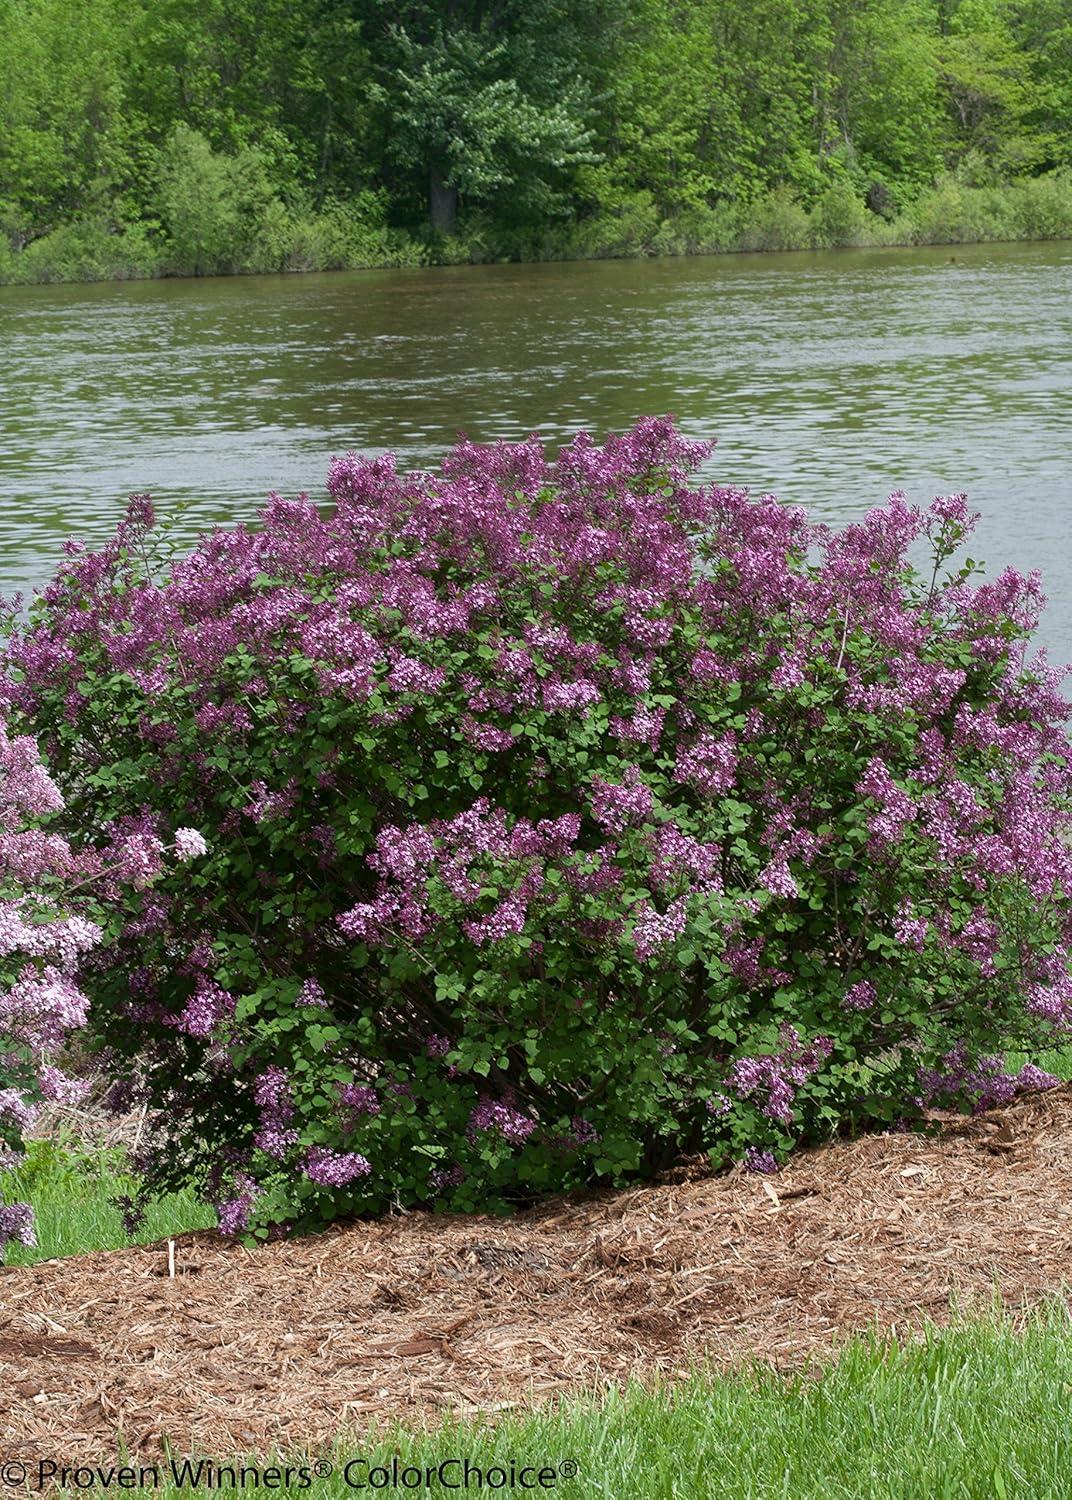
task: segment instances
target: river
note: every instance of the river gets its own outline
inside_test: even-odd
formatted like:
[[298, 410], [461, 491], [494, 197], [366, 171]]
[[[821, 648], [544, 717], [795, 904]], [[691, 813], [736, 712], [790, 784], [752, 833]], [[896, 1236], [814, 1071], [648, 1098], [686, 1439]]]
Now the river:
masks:
[[1061, 660], [1072, 652], [1072, 243], [1061, 243], [418, 270], [0, 289], [0, 591], [27, 590], [47, 579], [68, 535], [99, 542], [111, 530], [129, 490], [148, 490], [190, 537], [209, 525], [251, 518], [268, 490], [320, 492], [332, 452], [394, 449], [405, 464], [430, 466], [460, 430], [479, 440], [541, 432], [552, 442], [584, 426], [598, 436], [643, 414], [674, 412], [689, 435], [718, 438], [709, 476], [774, 492], [828, 522], [858, 516], [896, 487], [918, 500], [963, 488], [985, 516], [972, 554], [998, 566], [1042, 567], [1051, 602], [1040, 637]]

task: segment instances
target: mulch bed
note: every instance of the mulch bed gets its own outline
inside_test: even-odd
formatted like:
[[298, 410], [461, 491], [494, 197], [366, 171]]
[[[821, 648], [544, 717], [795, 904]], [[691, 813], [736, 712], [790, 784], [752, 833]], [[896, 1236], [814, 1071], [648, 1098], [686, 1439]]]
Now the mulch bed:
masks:
[[1072, 1253], [1072, 1087], [1062, 1087], [976, 1119], [947, 1119], [934, 1138], [903, 1134], [873, 1136], [804, 1153], [775, 1179], [742, 1174], [692, 1178], [587, 1201], [556, 1202], [514, 1219], [411, 1214], [248, 1250], [203, 1233], [178, 1238], [175, 1279], [169, 1279], [166, 1244], [0, 1270], [0, 1458], [76, 1452], [84, 1460], [115, 1455], [117, 1434], [142, 1457], [159, 1454], [164, 1440], [220, 1459], [236, 1452], [303, 1451], [394, 1418], [424, 1423], [445, 1412], [497, 1411], [639, 1378], [677, 1378], [701, 1360], [724, 1368], [757, 1358], [781, 1368], [807, 1367], [856, 1331], [877, 1325], [903, 1334], [948, 1317], [952, 1295], [962, 1308], [991, 1304], [996, 1291], [1016, 1311], [1062, 1289]]

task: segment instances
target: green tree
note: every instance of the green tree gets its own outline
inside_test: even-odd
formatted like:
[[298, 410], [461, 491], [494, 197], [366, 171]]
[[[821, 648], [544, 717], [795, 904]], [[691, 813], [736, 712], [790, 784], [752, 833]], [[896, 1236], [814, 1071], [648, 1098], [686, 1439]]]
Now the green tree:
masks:
[[124, 75], [128, 59], [124, 11], [114, 0], [0, 0], [0, 35], [4, 40], [0, 69], [0, 205], [6, 205], [5, 216], [24, 237], [39, 233], [78, 213], [93, 212], [121, 184], [128, 166], [128, 132], [124, 116]]
[[825, 36], [828, 50], [817, 67], [819, 128], [818, 154], [826, 166], [844, 169], [860, 188], [893, 183], [910, 193], [931, 182], [944, 165], [942, 142], [943, 109], [935, 50], [934, 14], [929, 0], [874, 0], [862, 6], [853, 0], [830, 0]]
[[142, 13], [137, 36], [138, 64], [127, 83], [132, 107], [138, 113], [144, 137], [159, 148], [178, 122], [200, 131], [214, 149], [232, 152], [251, 143], [266, 152], [277, 184], [291, 192], [304, 191], [317, 202], [334, 191], [352, 192], [370, 184], [375, 178], [377, 142], [369, 138], [368, 62], [359, 19], [329, 0], [183, 0], [157, 0]]
[[432, 227], [446, 234], [453, 230], [460, 200], [510, 202], [506, 217], [527, 218], [566, 209], [575, 170], [596, 161], [591, 124], [599, 82], [590, 66], [594, 39], [615, 10], [614, 3], [565, 4], [562, 0], [460, 0], [448, 7], [432, 4], [397, 5], [385, 0], [367, 0], [362, 12], [375, 75], [373, 94], [385, 120], [385, 164], [424, 192]]
[[936, 50], [940, 79], [947, 99], [957, 156], [970, 154], [986, 163], [996, 176], [1032, 170], [1042, 164], [1052, 148], [1046, 134], [1032, 127], [1031, 118], [1037, 96], [1029, 58], [1010, 30], [1000, 0], [964, 0], [951, 19], [949, 32], [937, 41]]
[[1022, 120], [1046, 145], [1046, 155], [1039, 164], [1047, 168], [1072, 163], [1072, 9], [1066, 0], [1010, 0], [1003, 11], [1009, 29], [1026, 55], [1031, 81], [1031, 96]]

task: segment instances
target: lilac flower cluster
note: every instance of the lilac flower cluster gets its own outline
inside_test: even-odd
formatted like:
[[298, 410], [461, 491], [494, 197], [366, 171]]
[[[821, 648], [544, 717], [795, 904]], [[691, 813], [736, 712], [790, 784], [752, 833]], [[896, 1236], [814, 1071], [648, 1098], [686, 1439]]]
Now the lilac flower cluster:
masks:
[[328, 1004], [323, 986], [316, 980], [311, 978], [304, 980], [298, 991], [295, 1003], [299, 1006], [314, 1008], [327, 1008]]
[[467, 1134], [472, 1138], [482, 1133], [493, 1131], [512, 1144], [521, 1144], [529, 1139], [536, 1127], [536, 1122], [519, 1111], [509, 1102], [482, 1097], [470, 1115]]
[[921, 1101], [926, 1104], [939, 1100], [970, 1099], [973, 1113], [981, 1113], [1009, 1102], [1021, 1093], [1042, 1091], [1058, 1086], [1061, 1080], [1031, 1063], [1026, 1063], [1015, 1073], [1008, 1073], [1000, 1056], [984, 1056], [973, 1059], [967, 1046], [959, 1042], [943, 1057], [939, 1068], [923, 1068], [919, 1074]]
[[0, 1249], [11, 1240], [32, 1248], [37, 1243], [34, 1228], [34, 1216], [32, 1206], [23, 1202], [0, 1204]]
[[343, 1110], [354, 1116], [378, 1114], [381, 1106], [375, 1089], [369, 1085], [351, 1083], [343, 1086], [339, 1092], [340, 1104]]
[[260, 1191], [254, 1180], [242, 1171], [236, 1171], [232, 1178], [232, 1188], [236, 1196], [216, 1203], [219, 1234], [227, 1237], [237, 1236], [247, 1228]]
[[432, 1169], [429, 1175], [429, 1185], [435, 1193], [441, 1193], [460, 1186], [466, 1179], [466, 1170], [457, 1163], [449, 1167]]
[[217, 1034], [222, 1023], [234, 1014], [236, 1003], [234, 996], [209, 979], [199, 975], [193, 992], [187, 1001], [179, 1020], [179, 1028], [191, 1036], [203, 1039], [212, 1038]]
[[208, 845], [202, 834], [192, 828], [179, 828], [175, 833], [173, 846], [177, 859], [183, 863], [208, 854]]
[[878, 996], [876, 986], [871, 981], [861, 980], [852, 985], [846, 990], [841, 1002], [844, 1008], [849, 1010], [864, 1011], [870, 1010], [876, 1003]]
[[710, 796], [725, 792], [732, 786], [738, 765], [737, 735], [731, 731], [720, 737], [701, 733], [694, 742], [685, 745], [679, 750], [674, 771], [675, 780], [693, 786], [697, 791]]
[[652, 792], [642, 779], [639, 769], [635, 766], [629, 766], [622, 782], [615, 784], [598, 777], [593, 778], [591, 801], [592, 816], [607, 832], [622, 833], [627, 827], [644, 825], [650, 818], [653, 807]]
[[220, 1234], [226, 1237], [236, 1236], [247, 1228], [255, 1200], [251, 1194], [245, 1193], [217, 1204], [217, 1221]]
[[787, 1022], [779, 1030], [779, 1047], [777, 1052], [737, 1058], [730, 1068], [724, 1084], [740, 1100], [759, 1094], [763, 1096], [762, 1113], [770, 1119], [785, 1125], [791, 1124], [794, 1118], [792, 1105], [797, 1091], [821, 1066], [834, 1048], [830, 1037], [819, 1035], [805, 1046], [797, 1029]]
[[259, 1112], [259, 1127], [253, 1138], [254, 1145], [268, 1156], [277, 1160], [284, 1160], [298, 1139], [298, 1131], [293, 1125], [295, 1110], [288, 1077], [283, 1069], [274, 1065], [269, 1067], [256, 1079], [253, 1090], [253, 1098]]
[[303, 1159], [303, 1170], [306, 1177], [317, 1184], [332, 1187], [344, 1187], [360, 1177], [366, 1176], [372, 1171], [368, 1159], [357, 1153], [340, 1153], [325, 1147], [314, 1146], [307, 1150]]

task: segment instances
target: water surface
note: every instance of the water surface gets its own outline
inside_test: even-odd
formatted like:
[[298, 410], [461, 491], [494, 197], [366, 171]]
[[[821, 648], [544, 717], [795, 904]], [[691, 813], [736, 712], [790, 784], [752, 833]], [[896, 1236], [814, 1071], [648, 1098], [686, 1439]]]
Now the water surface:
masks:
[[688, 434], [719, 439], [710, 477], [773, 491], [828, 521], [856, 517], [895, 487], [917, 499], [964, 488], [985, 517], [974, 553], [990, 564], [1043, 568], [1051, 601], [1042, 636], [1059, 656], [1072, 655], [1072, 243], [520, 266], [0, 289], [0, 590], [27, 589], [46, 580], [68, 535], [101, 541], [112, 528], [128, 491], [148, 489], [190, 536], [214, 523], [252, 517], [268, 490], [320, 492], [332, 452], [394, 449], [404, 463], [428, 466], [461, 430], [478, 440], [540, 432], [554, 442], [584, 425], [598, 435], [648, 413], [675, 412]]

